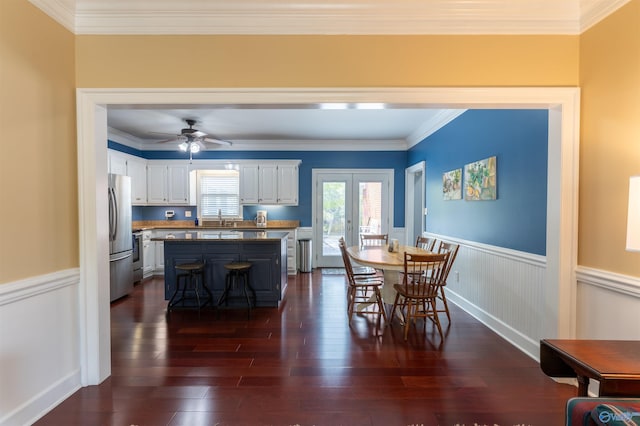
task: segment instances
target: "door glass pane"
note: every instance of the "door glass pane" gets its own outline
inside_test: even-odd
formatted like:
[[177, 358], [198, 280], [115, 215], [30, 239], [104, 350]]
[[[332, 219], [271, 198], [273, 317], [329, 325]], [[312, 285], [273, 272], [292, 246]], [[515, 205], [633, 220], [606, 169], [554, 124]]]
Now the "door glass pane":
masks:
[[358, 202], [359, 212], [359, 232], [364, 233], [377, 234], [381, 233], [382, 217], [382, 182], [359, 182], [359, 198]]
[[323, 233], [322, 256], [339, 256], [340, 254], [338, 243], [340, 237], [344, 237], [345, 233], [345, 226], [346, 222], [345, 218], [346, 182], [323, 182], [322, 194], [323, 228]]

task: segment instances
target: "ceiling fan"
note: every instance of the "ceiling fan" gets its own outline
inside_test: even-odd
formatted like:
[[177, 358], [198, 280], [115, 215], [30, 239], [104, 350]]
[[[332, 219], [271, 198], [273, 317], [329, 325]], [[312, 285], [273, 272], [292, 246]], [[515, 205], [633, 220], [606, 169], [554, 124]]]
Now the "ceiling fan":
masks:
[[[180, 150], [191, 153], [191, 154], [199, 152], [201, 149], [205, 149], [207, 144], [231, 146], [232, 142], [227, 140], [211, 137], [206, 133], [192, 127], [196, 124], [196, 120], [190, 119], [185, 119], [185, 121], [189, 127], [181, 129], [180, 133], [169, 139], [156, 142], [157, 143], [182, 142], [179, 145]], [[166, 135], [172, 135], [167, 133], [149, 132], [153, 134]]]

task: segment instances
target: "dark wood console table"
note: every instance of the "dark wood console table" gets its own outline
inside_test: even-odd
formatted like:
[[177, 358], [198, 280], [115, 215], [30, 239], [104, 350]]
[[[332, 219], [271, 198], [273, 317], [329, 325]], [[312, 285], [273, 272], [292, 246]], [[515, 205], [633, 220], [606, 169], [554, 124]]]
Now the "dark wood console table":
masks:
[[600, 340], [559, 340], [543, 339], [540, 343], [540, 367], [545, 374], [551, 377], [575, 377], [578, 381], [578, 396], [588, 396], [589, 379], [594, 379], [600, 381], [599, 396], [632, 397], [640, 397], [640, 341]]

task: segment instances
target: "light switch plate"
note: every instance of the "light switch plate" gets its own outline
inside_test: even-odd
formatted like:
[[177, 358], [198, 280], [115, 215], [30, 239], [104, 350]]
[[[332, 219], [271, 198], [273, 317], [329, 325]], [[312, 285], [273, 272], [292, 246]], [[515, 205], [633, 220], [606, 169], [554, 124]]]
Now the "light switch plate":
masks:
[[190, 218], [192, 213], [190, 210], [186, 210], [188, 211], [185, 211], [185, 217]]

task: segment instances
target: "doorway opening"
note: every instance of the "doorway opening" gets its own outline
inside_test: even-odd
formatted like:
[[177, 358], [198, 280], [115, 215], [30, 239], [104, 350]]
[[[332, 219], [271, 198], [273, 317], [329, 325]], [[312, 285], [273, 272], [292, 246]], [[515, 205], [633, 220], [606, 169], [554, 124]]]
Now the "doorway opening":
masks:
[[425, 162], [422, 161], [405, 169], [405, 236], [406, 244], [412, 244], [418, 236], [427, 230], [426, 225], [426, 191], [426, 169]]
[[391, 222], [393, 193], [392, 189], [393, 177], [393, 170], [327, 170], [317, 169], [312, 171], [313, 203], [313, 224], [314, 246], [317, 247], [314, 257], [314, 264], [318, 267], [342, 267], [342, 260], [338, 244], [340, 238], [344, 238], [347, 246], [357, 245], [361, 233], [378, 234], [388, 234], [391, 227]]
[[400, 88], [283, 89], [169, 89], [77, 89], [77, 101], [79, 237], [80, 267], [79, 298], [80, 381], [83, 386], [100, 383], [111, 374], [110, 353], [108, 271], [108, 253], [106, 205], [107, 178], [107, 124], [106, 107], [112, 105], [146, 105], [241, 104], [249, 102], [253, 104], [345, 102], [384, 102], [399, 105], [434, 105], [459, 108], [494, 108], [513, 109], [548, 108], [550, 112], [548, 185], [547, 198], [547, 238], [544, 303], [547, 308], [543, 322], [549, 336], [568, 337], [575, 335], [575, 308], [576, 290], [574, 273], [577, 262], [577, 238], [578, 186], [580, 89], [575, 87], [431, 88], [404, 87]]

